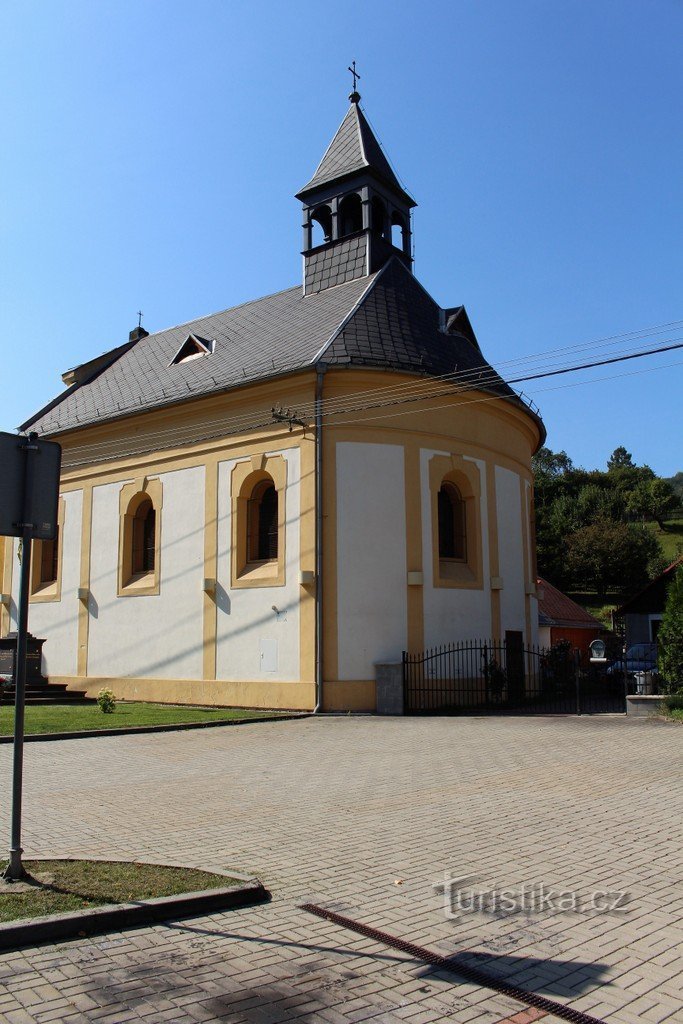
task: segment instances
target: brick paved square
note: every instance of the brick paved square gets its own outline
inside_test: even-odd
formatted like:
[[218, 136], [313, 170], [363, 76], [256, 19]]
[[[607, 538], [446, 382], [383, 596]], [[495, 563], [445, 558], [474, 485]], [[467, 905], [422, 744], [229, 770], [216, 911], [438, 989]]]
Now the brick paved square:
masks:
[[[270, 905], [0, 955], [0, 1013], [7, 1022], [42, 1022], [215, 1021], [250, 1024], [317, 1021], [335, 1023], [397, 1021], [496, 1024], [524, 1011], [523, 1004], [301, 911], [302, 902], [313, 902], [531, 989], [572, 1007], [623, 1024], [681, 1020], [680, 875], [683, 860], [679, 794], [682, 732], [676, 727], [607, 716], [596, 718], [483, 718], [437, 719], [324, 718], [200, 731], [29, 744], [26, 751], [24, 839], [26, 854], [131, 858], [256, 872], [274, 894]], [[473, 876], [480, 887], [538, 885], [574, 890], [583, 902], [597, 889], [622, 889], [630, 895], [622, 913], [523, 913], [505, 917], [460, 912], [454, 919], [445, 916], [444, 873]], [[2, 835], [7, 837], [11, 747], [0, 747], [4, 784]]]

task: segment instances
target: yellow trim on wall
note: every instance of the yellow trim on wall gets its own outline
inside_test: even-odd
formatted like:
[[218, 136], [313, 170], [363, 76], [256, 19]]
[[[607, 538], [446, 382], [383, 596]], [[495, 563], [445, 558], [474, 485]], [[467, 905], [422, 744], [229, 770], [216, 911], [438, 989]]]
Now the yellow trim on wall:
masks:
[[[161, 479], [149, 479], [145, 475], [122, 487], [119, 493], [119, 542], [117, 584], [117, 597], [154, 596], [160, 593], [161, 566], [162, 492]], [[135, 514], [142, 501], [150, 499], [155, 512], [155, 549], [154, 570], [141, 574], [134, 574], [132, 561], [133, 541], [133, 526]]]
[[524, 588], [525, 622], [527, 643], [532, 643], [531, 602], [531, 596], [529, 592], [531, 584], [536, 582], [531, 578], [530, 565], [530, 553], [529, 530], [530, 521], [527, 495], [529, 484], [520, 477], [520, 507], [524, 569]]
[[[489, 546], [489, 569], [491, 578], [499, 577], [500, 573], [499, 540], [495, 464], [487, 462], [486, 468], [487, 505]], [[499, 589], [490, 589], [491, 611], [491, 631], [493, 639], [501, 639], [501, 597]]]
[[87, 598], [78, 602], [78, 629], [77, 670], [78, 674], [83, 676], [87, 675], [90, 610], [90, 586], [91, 564], [93, 489], [91, 486], [87, 486], [83, 489], [82, 500], [79, 588], [87, 593]]
[[287, 710], [311, 710], [315, 702], [315, 686], [314, 682], [255, 680], [236, 681], [212, 680], [90, 676], [50, 676], [51, 682], [66, 683], [69, 689], [84, 690], [88, 696], [95, 697], [101, 688], [111, 688], [118, 699], [183, 704]]
[[[406, 517], [406, 564], [408, 573], [423, 573], [423, 556], [421, 482], [420, 449], [412, 444], [404, 446], [405, 513]], [[421, 651], [424, 647], [424, 585], [407, 585], [407, 628], [406, 632], [408, 651]]]
[[[299, 569], [303, 572], [315, 572], [316, 567], [315, 550], [315, 443], [313, 437], [307, 435], [302, 437], [300, 448], [300, 523], [299, 542], [300, 546]], [[302, 681], [315, 682], [316, 666], [315, 656], [316, 646], [316, 591], [319, 581], [315, 580], [312, 584], [301, 585], [299, 589], [300, 598], [299, 611], [300, 637], [300, 677]]]
[[219, 463], [217, 457], [213, 457], [206, 462], [205, 473], [204, 559], [204, 578], [213, 582], [213, 589], [203, 591], [203, 679], [211, 680], [216, 678], [217, 610], [216, 582], [217, 575], [218, 519], [218, 493]]
[[61, 496], [58, 501], [57, 574], [56, 580], [46, 584], [41, 583], [40, 578], [43, 544], [47, 542], [40, 540], [34, 540], [31, 547], [30, 595], [29, 600], [31, 604], [61, 601], [62, 569], [64, 540], [65, 500]]
[[[233, 468], [231, 476], [232, 535], [231, 540], [231, 587], [235, 589], [285, 586], [286, 503], [287, 462], [281, 454], [270, 456], [258, 454], [243, 462], [238, 462]], [[277, 558], [262, 562], [248, 562], [248, 502], [257, 484], [265, 480], [271, 480], [278, 497], [278, 537]]]
[[[11, 596], [13, 579], [14, 537], [0, 536], [0, 571], [1, 583], [0, 592]], [[10, 607], [3, 603], [0, 607], [0, 636], [5, 637], [11, 628]]]

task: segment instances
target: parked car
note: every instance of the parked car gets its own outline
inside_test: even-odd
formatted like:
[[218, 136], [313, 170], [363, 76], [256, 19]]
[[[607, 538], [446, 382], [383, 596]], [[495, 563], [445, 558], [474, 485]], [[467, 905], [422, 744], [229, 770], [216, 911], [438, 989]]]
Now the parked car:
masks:
[[[641, 672], [657, 672], [657, 657], [658, 651], [656, 643], [640, 643], [631, 646], [626, 650], [625, 669], [628, 676], [633, 676]], [[613, 662], [606, 670], [608, 675], [624, 675], [624, 658]]]

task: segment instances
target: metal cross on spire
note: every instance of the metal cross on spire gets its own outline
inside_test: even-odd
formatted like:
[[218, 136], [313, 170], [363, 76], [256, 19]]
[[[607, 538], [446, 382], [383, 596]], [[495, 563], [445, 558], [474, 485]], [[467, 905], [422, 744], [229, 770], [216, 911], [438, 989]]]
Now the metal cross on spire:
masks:
[[143, 314], [143, 312], [141, 311], [137, 311], [137, 313], [139, 320], [138, 326], [140, 327]]
[[355, 59], [348, 68], [353, 76], [353, 90], [349, 98], [352, 103], [358, 103], [360, 99], [360, 95], [357, 91], [356, 87], [357, 81], [361, 77], [356, 70], [356, 63]]

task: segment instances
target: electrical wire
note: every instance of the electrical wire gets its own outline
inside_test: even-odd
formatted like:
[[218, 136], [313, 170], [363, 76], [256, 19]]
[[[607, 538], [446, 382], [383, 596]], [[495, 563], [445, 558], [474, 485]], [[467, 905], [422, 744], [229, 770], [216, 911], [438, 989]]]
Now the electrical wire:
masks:
[[[429, 399], [448, 394], [457, 395], [469, 390], [475, 390], [504, 383], [497, 371], [485, 366], [458, 373], [446, 374], [420, 381], [414, 381], [357, 393], [359, 401], [348, 401], [354, 397], [347, 395], [323, 403], [323, 416], [328, 419], [332, 416], [381, 406]], [[607, 359], [590, 361], [583, 364], [557, 367], [557, 363], [548, 364], [537, 372], [510, 379], [507, 384], [519, 383], [641, 357], [662, 353], [683, 347], [683, 340], [672, 344], [651, 349], [630, 351]], [[256, 429], [272, 423], [272, 415], [269, 410], [265, 410], [204, 422], [201, 428], [204, 432], [214, 426], [225, 430]], [[158, 440], [163, 441], [168, 435], [179, 441], [184, 436], [192, 439], [197, 429], [194, 424], [183, 428], [172, 428], [147, 434], [146, 441]], [[313, 407], [311, 403], [297, 410], [298, 418], [313, 419]], [[70, 449], [75, 454], [80, 448], [94, 451], [98, 445], [83, 445]], [[108, 448], [116, 442], [104, 442], [103, 446]], [[444, 390], [443, 383], [448, 383], [448, 388]]]
[[[81, 460], [74, 460], [72, 456], [76, 453], [77, 449], [71, 449], [65, 453], [65, 468], [72, 468], [92, 462], [101, 461], [116, 455], [120, 457], [127, 455], [140, 455], [164, 447], [149, 437], [142, 439], [149, 447], [134, 451], [129, 448], [125, 451], [113, 452], [110, 445], [83, 446], [82, 450], [88, 450], [88, 457]], [[679, 361], [654, 367], [648, 367], [622, 374], [617, 374], [538, 389], [542, 391], [553, 391], [626, 377], [634, 376], [644, 373], [681, 365]], [[198, 433], [195, 427], [195, 436], [191, 439], [196, 442], [207, 440], [230, 433], [230, 427], [223, 423], [220, 428], [212, 432], [203, 428]], [[352, 420], [344, 419], [344, 425], [349, 426], [396, 417], [397, 413], [393, 411], [389, 413], [382, 413], [372, 416], [359, 418]], [[460, 408], [492, 401], [508, 400], [512, 396], [488, 395], [458, 403]], [[258, 429], [267, 426], [274, 428], [272, 419], [252, 424], [252, 429]], [[452, 401], [439, 406], [430, 405], [429, 412], [453, 407]], [[422, 412], [421, 408], [403, 410], [399, 415], [406, 415]], [[95, 448], [109, 448], [108, 453], [97, 457], [94, 452]], [[178, 437], [168, 438], [168, 447], [177, 445], [179, 441]], [[130, 438], [119, 441], [123, 445], [130, 445]], [[406, 405], [406, 401], [396, 401], [394, 405]], [[445, 392], [452, 399], [453, 391]], [[591, 364], [576, 369], [590, 368]], [[242, 428], [238, 428], [232, 432], [239, 433]], [[568, 368], [565, 372], [576, 372]], [[479, 389], [469, 388], [474, 391]], [[437, 395], [429, 397], [440, 397]]]

